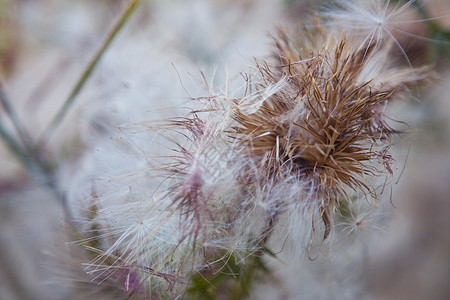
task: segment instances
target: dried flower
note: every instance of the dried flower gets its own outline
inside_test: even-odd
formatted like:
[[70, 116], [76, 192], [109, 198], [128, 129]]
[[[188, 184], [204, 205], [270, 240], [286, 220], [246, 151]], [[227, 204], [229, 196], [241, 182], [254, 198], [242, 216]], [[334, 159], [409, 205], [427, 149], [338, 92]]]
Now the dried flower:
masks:
[[[423, 70], [405, 69], [399, 70], [387, 69], [379, 71], [389, 74], [394, 71], [397, 75], [395, 79], [385, 84], [370, 78], [367, 68], [371, 68], [374, 60], [378, 60], [379, 53], [384, 54], [383, 49], [372, 44], [362, 48], [344, 35], [340, 39], [334, 35], [329, 36], [324, 46], [314, 45], [314, 41], [294, 47], [285, 32], [279, 31], [280, 38], [276, 41], [277, 51], [274, 55], [277, 61], [273, 64], [262, 61], [257, 64], [261, 82], [248, 84], [265, 90], [285, 81], [283, 88], [258, 103], [259, 107], [255, 112], [247, 113], [241, 106], [247, 105], [248, 99], [244, 97], [238, 102], [234, 118], [238, 124], [232, 131], [233, 138], [238, 139], [244, 150], [260, 158], [262, 177], [271, 177], [280, 180], [293, 177], [300, 181], [312, 183], [310, 189], [314, 191], [314, 198], [320, 208], [324, 222], [329, 225], [330, 209], [342, 199], [350, 200], [347, 194], [348, 189], [366, 194], [376, 199], [376, 190], [370, 184], [366, 178], [392, 173], [391, 165], [392, 158], [387, 152], [391, 144], [392, 136], [398, 132], [387, 124], [383, 117], [386, 104], [399, 92], [408, 86], [417, 84], [418, 80], [426, 76]], [[310, 35], [323, 34], [325, 29], [320, 29]], [[381, 161], [381, 168], [377, 168], [373, 161]]]
[[[389, 41], [382, 36], [392, 16], [401, 13], [401, 9], [378, 22], [378, 15], [374, 15], [369, 33], [362, 39], [359, 32], [339, 32], [318, 22], [311, 30], [305, 27], [291, 38], [281, 28], [274, 39], [275, 50], [271, 58], [256, 60], [256, 72], [245, 75], [246, 91], [240, 98], [223, 95], [211, 95], [203, 100], [204, 107], [193, 111], [185, 117], [158, 122], [146, 122], [121, 126], [122, 133], [135, 132], [122, 138], [121, 143], [109, 142], [106, 148], [110, 153], [122, 150], [125, 169], [115, 170], [114, 175], [93, 184], [91, 203], [97, 209], [87, 217], [88, 228], [96, 228], [84, 241], [100, 240], [96, 245], [87, 245], [89, 250], [99, 254], [89, 265], [91, 272], [106, 278], [118, 270], [126, 270], [133, 283], [128, 290], [137, 292], [145, 285], [147, 293], [179, 295], [191, 284], [190, 279], [200, 276], [220, 281], [216, 275], [237, 265], [264, 268], [259, 257], [271, 251], [267, 249], [271, 236], [286, 228], [290, 239], [299, 241], [295, 247], [301, 256], [315, 237], [318, 217], [324, 222], [321, 244], [330, 236], [335, 209], [352, 202], [349, 192], [377, 201], [377, 187], [373, 182], [374, 178], [391, 176], [393, 158], [389, 152], [394, 136], [399, 132], [388, 124], [384, 115], [387, 104], [428, 76], [426, 68], [396, 68], [386, 57], [395, 41]], [[347, 11], [337, 11], [332, 17], [343, 25], [349, 23]], [[161, 154], [151, 148], [158, 143]], [[347, 10], [354, 1], [343, 4]], [[253, 273], [244, 268], [243, 274]], [[358, 25], [363, 31], [369, 27]], [[382, 5], [383, 13], [389, 11]]]

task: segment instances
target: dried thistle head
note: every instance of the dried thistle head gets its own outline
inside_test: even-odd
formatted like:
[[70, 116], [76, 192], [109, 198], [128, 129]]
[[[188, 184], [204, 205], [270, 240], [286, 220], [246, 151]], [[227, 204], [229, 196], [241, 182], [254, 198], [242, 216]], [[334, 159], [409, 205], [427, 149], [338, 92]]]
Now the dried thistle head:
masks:
[[[257, 68], [260, 78], [258, 83], [249, 82], [249, 88], [268, 90], [271, 86], [283, 85], [268, 97], [257, 99], [256, 104], [258, 108], [248, 112], [248, 96], [237, 101], [234, 117], [237, 124], [231, 131], [231, 136], [239, 141], [248, 154], [259, 157], [262, 174], [284, 178], [291, 176], [312, 181], [317, 201], [324, 215], [343, 198], [349, 200], [346, 191], [351, 190], [364, 193], [376, 199], [375, 187], [371, 186], [367, 178], [392, 173], [390, 166], [392, 158], [387, 152], [390, 147], [392, 136], [398, 132], [391, 128], [382, 117], [386, 103], [406, 87], [417, 83], [418, 78], [424, 78], [423, 70], [406, 69], [402, 70], [380, 69], [387, 74], [395, 71], [395, 79], [385, 83], [374, 79], [367, 79], [370, 75], [369, 68], [373, 68], [373, 60], [377, 60], [383, 49], [370, 43], [363, 47], [353, 41], [351, 37], [329, 35], [324, 44], [317, 45], [315, 35], [322, 41], [324, 34], [323, 28], [319, 27], [316, 32], [312, 32], [306, 42], [301, 44], [291, 42], [286, 33], [280, 30], [278, 36], [275, 40], [276, 50], [273, 58], [270, 62], [258, 61]], [[381, 161], [381, 167], [373, 164], [377, 161]]]
[[292, 39], [281, 29], [275, 39], [275, 50], [270, 60], [256, 60], [257, 77], [247, 76], [247, 90], [244, 97], [220, 104], [221, 97], [210, 96], [205, 107], [182, 118], [166, 120], [162, 125], [150, 122], [139, 125], [165, 140], [161, 155], [150, 154], [145, 151], [124, 155], [128, 163], [134, 159], [137, 167], [128, 173], [117, 175], [123, 185], [115, 190], [109, 187], [98, 197], [92, 197], [99, 210], [90, 222], [106, 233], [100, 235], [104, 243], [90, 249], [98, 254], [91, 264], [95, 271], [104, 268], [114, 274], [115, 269], [128, 271], [150, 290], [172, 289], [169, 293], [176, 294], [185, 288], [194, 274], [211, 276], [227, 267], [231, 258], [245, 264], [246, 258], [261, 255], [268, 238], [278, 229], [287, 230], [299, 236], [300, 249], [314, 233], [314, 219], [322, 218], [325, 226], [322, 242], [330, 235], [333, 209], [350, 200], [350, 192], [361, 193], [373, 199], [377, 198], [376, 188], [369, 178], [392, 175], [390, 148], [396, 131], [384, 119], [385, 106], [400, 93], [428, 76], [424, 69], [394, 68], [386, 57], [392, 45], [384, 45], [382, 39], [361, 39], [348, 33], [338, 33], [317, 23], [313, 30], [304, 29]]

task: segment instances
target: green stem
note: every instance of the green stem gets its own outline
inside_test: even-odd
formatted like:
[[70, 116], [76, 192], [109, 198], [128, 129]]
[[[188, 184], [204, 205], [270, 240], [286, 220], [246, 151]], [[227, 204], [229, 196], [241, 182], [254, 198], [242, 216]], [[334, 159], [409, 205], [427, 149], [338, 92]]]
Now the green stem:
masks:
[[117, 21], [106, 38], [85, 69], [77, 81], [70, 94], [60, 109], [46, 129], [39, 140], [38, 145], [44, 145], [52, 135], [72, 105], [85, 84], [92, 74], [101, 58], [113, 40], [121, 29], [126, 23], [136, 8], [140, 0], [131, 0], [123, 13]]
[[3, 126], [4, 125], [0, 124], [0, 135], [1, 137], [14, 155], [18, 158], [21, 163], [28, 169], [32, 167], [32, 162], [26, 152], [22, 147], [8, 132]]
[[9, 117], [18, 134], [21, 141], [26, 149], [31, 150], [32, 148], [32, 141], [30, 136], [27, 131], [23, 128], [22, 127], [18, 117], [15, 113], [15, 112], [6, 94], [3, 89], [2, 83], [0, 81], [0, 101], [5, 110]]
[[60, 192], [53, 179], [53, 169], [51, 162], [43, 156], [39, 149], [35, 147], [30, 135], [28, 133], [22, 126], [4, 90], [0, 81], [0, 102], [16, 130], [23, 145], [23, 147], [4, 126], [0, 122], [0, 136], [5, 142], [12, 152], [19, 160], [25, 168], [33, 174], [39, 174], [43, 175], [45, 179], [44, 184], [48, 186], [62, 205], [66, 217], [70, 222], [72, 219], [72, 215], [70, 209], [64, 196], [60, 194]]

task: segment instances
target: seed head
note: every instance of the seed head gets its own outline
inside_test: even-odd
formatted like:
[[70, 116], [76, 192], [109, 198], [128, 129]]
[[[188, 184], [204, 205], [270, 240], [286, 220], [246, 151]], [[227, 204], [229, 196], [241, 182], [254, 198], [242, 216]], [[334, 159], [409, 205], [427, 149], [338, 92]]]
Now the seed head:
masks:
[[275, 178], [280, 181], [290, 177], [305, 182], [311, 182], [317, 204], [327, 227], [331, 221], [329, 215], [330, 211], [342, 200], [350, 201], [348, 190], [361, 193], [373, 199], [377, 198], [376, 187], [372, 186], [368, 178], [387, 175], [392, 175], [391, 163], [392, 159], [388, 152], [394, 135], [399, 132], [389, 126], [384, 117], [385, 105], [394, 99], [405, 87], [416, 84], [419, 78], [425, 77], [424, 70], [386, 68], [379, 71], [388, 74], [395, 74], [395, 80], [382, 82], [370, 77], [374, 63], [384, 52], [380, 46], [372, 43], [362, 47], [351, 38], [345, 35], [337, 36], [332, 34], [327, 37], [325, 43], [318, 45], [313, 37], [323, 35], [324, 29], [320, 28], [315, 32], [309, 32], [312, 38], [301, 44], [292, 42], [286, 33], [280, 30], [275, 42], [276, 48], [273, 59], [269, 61], [257, 61], [257, 69], [260, 80], [256, 83], [251, 82], [248, 90], [257, 89], [266, 91], [277, 85], [275, 92], [257, 103], [258, 108], [250, 113], [246, 110], [248, 99], [245, 97], [237, 101], [234, 117], [236, 124], [230, 132], [232, 138], [238, 140], [243, 150], [249, 155], [258, 157], [261, 178]]

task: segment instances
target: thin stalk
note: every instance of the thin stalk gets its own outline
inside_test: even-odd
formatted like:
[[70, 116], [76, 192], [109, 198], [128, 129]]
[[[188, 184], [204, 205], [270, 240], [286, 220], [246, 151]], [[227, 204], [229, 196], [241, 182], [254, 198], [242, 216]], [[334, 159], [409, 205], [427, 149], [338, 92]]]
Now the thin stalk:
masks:
[[43, 183], [49, 187], [61, 204], [66, 217], [70, 222], [73, 218], [70, 209], [64, 196], [60, 192], [53, 179], [53, 170], [51, 162], [40, 153], [38, 148], [35, 147], [30, 135], [28, 133], [22, 126], [20, 121], [3, 89], [1, 82], [0, 83], [0, 102], [16, 130], [22, 145], [17, 140], [0, 122], [0, 136], [5, 142], [12, 152], [19, 160], [26, 169], [32, 174], [40, 174], [45, 178]]
[[19, 136], [20, 139], [26, 149], [30, 150], [33, 148], [32, 144], [32, 140], [30, 136], [27, 131], [23, 128], [19, 120], [19, 119], [14, 110], [9, 99], [3, 89], [3, 85], [0, 81], [0, 101], [2, 105], [5, 110]]
[[76, 98], [92, 74], [101, 58], [111, 43], [118, 33], [126, 23], [136, 8], [140, 0], [130, 0], [124, 11], [111, 30], [102, 44], [86, 67], [84, 71], [80, 76], [65, 102], [46, 129], [39, 140], [38, 145], [44, 145], [49, 139], [55, 131], [67, 113], [69, 109], [73, 104]]
[[24, 167], [32, 174], [42, 174], [44, 177], [43, 183], [53, 192], [56, 198], [61, 205], [65, 216], [67, 220], [71, 223], [73, 223], [73, 216], [70, 208], [64, 195], [60, 191], [54, 182], [52, 173], [52, 169], [49, 163], [41, 157], [34, 156], [29, 154], [9, 133], [0, 122], [0, 137], [6, 144], [11, 151], [17, 158]]
[[27, 154], [25, 150], [23, 148], [9, 133], [3, 126], [4, 125], [0, 124], [0, 137], [4, 140], [6, 144], [14, 155], [18, 158], [21, 163], [28, 169], [32, 168], [32, 164], [33, 164], [30, 158]]
[[13, 135], [9, 133], [7, 129], [0, 125], [0, 135], [5, 141], [14, 154], [16, 155], [26, 168], [32, 171], [35, 171], [35, 167], [39, 168], [43, 172], [50, 172], [52, 169], [50, 161], [44, 158], [35, 145], [30, 135], [22, 125], [9, 99], [3, 89], [1, 82], [0, 83], [0, 103], [3, 107], [7, 115], [11, 121], [19, 137], [20, 142], [22, 142], [22, 146], [19, 142]]

